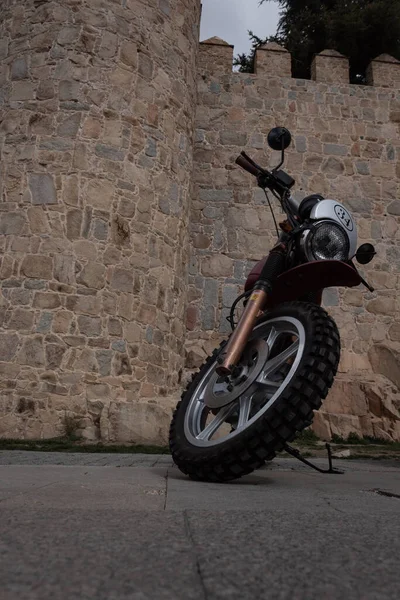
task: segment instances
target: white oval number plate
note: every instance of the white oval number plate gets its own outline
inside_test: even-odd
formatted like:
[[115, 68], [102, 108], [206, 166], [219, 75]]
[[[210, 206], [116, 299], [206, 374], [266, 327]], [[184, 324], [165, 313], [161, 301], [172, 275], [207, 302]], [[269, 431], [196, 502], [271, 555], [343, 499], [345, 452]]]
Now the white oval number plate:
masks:
[[352, 219], [350, 215], [347, 210], [343, 208], [344, 207], [340, 205], [336, 205], [334, 209], [337, 216], [345, 228], [349, 231], [353, 231], [354, 228]]

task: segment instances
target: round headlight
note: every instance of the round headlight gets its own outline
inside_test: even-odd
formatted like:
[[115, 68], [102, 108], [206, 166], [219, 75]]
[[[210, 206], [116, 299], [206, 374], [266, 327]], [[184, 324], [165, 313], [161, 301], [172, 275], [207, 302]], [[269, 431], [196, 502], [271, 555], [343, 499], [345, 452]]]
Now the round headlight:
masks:
[[325, 221], [316, 224], [310, 231], [306, 241], [306, 253], [308, 260], [347, 260], [349, 257], [350, 246], [349, 239], [343, 228], [339, 225], [332, 221]]

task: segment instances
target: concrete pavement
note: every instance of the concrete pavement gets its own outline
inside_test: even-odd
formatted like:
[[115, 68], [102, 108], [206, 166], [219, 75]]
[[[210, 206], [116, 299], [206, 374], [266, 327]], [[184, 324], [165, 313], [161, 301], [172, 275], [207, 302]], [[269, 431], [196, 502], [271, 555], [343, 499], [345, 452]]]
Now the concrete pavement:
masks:
[[173, 467], [170, 456], [97, 454], [74, 454], [3, 451], [0, 455], [0, 596], [6, 600], [42, 599], [182, 600], [325, 599], [398, 599], [400, 595], [400, 464], [393, 461], [335, 461], [345, 472], [343, 476], [317, 474], [291, 459], [277, 459], [266, 468], [236, 482], [224, 485], [192, 482]]

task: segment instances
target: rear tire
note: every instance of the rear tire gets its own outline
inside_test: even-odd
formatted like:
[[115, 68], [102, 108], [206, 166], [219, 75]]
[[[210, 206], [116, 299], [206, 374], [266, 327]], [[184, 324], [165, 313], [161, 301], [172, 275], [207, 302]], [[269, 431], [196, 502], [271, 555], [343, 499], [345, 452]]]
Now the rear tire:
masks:
[[217, 482], [227, 482], [244, 476], [263, 466], [266, 460], [272, 460], [278, 452], [282, 450], [285, 443], [293, 440], [297, 434], [312, 423], [314, 410], [319, 409], [329, 390], [336, 374], [340, 356], [340, 339], [336, 324], [323, 308], [315, 305], [301, 302], [292, 302], [283, 305], [267, 314], [256, 326], [253, 335], [257, 340], [257, 329], [270, 321], [288, 318], [294, 319], [301, 323], [305, 333], [301, 358], [294, 373], [286, 386], [269, 407], [265, 404], [266, 410], [245, 428], [225, 437], [221, 442], [213, 442], [214, 445], [198, 446], [195, 438], [189, 439], [187, 432], [187, 412], [191, 407], [200, 384], [216, 363], [216, 359], [225, 343], [210, 356], [189, 384], [176, 408], [170, 427], [169, 443], [173, 459], [181, 471], [193, 479]]

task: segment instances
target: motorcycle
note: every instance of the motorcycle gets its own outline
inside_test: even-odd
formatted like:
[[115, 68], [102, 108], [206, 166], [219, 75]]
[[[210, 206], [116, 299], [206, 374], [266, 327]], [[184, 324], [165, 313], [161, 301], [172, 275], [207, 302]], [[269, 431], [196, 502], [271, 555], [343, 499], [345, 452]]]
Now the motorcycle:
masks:
[[[272, 459], [304, 429], [312, 424], [314, 412], [319, 409], [333, 383], [340, 360], [340, 336], [335, 322], [321, 306], [324, 288], [337, 286], [354, 287], [362, 284], [372, 291], [372, 287], [364, 280], [353, 262], [354, 258], [362, 265], [369, 263], [376, 253], [372, 244], [364, 244], [357, 249], [357, 226], [353, 217], [342, 203], [313, 193], [299, 202], [290, 194], [296, 181], [281, 168], [285, 159], [285, 151], [291, 143], [291, 134], [286, 128], [276, 127], [268, 133], [268, 144], [273, 150], [282, 152], [280, 162], [272, 171], [262, 168], [243, 151], [236, 161], [238, 165], [257, 179], [258, 186], [264, 190], [274, 219], [278, 241], [267, 257], [260, 261], [249, 274], [243, 293], [234, 301], [229, 317], [232, 333], [213, 353], [193, 377], [176, 408], [170, 425], [169, 444], [174, 462], [183, 473], [196, 480], [227, 482], [251, 473]], [[287, 219], [277, 226], [268, 191], [279, 200]], [[243, 305], [241, 317], [235, 320], [235, 312], [242, 301]]]

